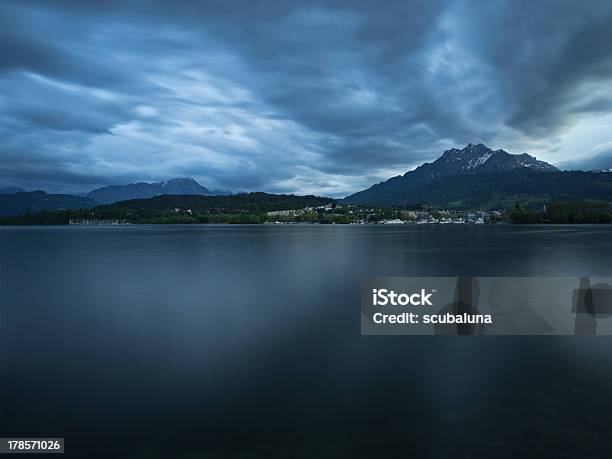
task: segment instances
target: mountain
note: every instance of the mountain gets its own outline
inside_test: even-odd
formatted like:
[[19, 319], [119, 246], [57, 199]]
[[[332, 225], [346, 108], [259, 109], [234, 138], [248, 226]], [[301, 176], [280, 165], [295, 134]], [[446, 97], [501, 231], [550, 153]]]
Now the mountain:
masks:
[[0, 189], [0, 194], [11, 194], [25, 192], [25, 190], [21, 188], [17, 187], [9, 186], [1, 186]]
[[381, 201], [380, 205], [423, 204], [440, 208], [468, 209], [473, 208], [496, 210], [511, 208], [518, 202], [522, 208], [536, 208], [541, 209], [543, 204], [547, 204], [553, 201], [574, 201], [591, 200], [612, 202], [612, 173], [597, 173], [577, 171], [541, 172], [517, 169], [512, 171], [487, 174], [468, 174], [436, 179], [429, 184], [412, 190], [408, 194], [389, 196], [387, 201]]
[[97, 204], [91, 199], [71, 195], [61, 194], [48, 194], [43, 191], [35, 191], [31, 192], [20, 192], [9, 194], [0, 194], [0, 216], [4, 216], [19, 215], [29, 213], [37, 213], [42, 211], [71, 210], [94, 207]]
[[[525, 168], [543, 172], [559, 171], [557, 168], [526, 153], [520, 154], [511, 154], [501, 149], [494, 151], [482, 144], [469, 144], [463, 149], [453, 149], [445, 151], [443, 155], [431, 164], [427, 163], [416, 169], [413, 173], [431, 173], [435, 178], [449, 175], [468, 174], [491, 173], [502, 172]], [[409, 176], [410, 172], [403, 176]]]
[[144, 199], [166, 194], [173, 195], [201, 195], [208, 196], [216, 194], [202, 186], [196, 181], [190, 178], [178, 178], [166, 181], [153, 183], [133, 183], [126, 185], [117, 185], [107, 186], [93, 190], [86, 196], [101, 204], [109, 204], [115, 202], [133, 199]]
[[[512, 177], [516, 180], [516, 173], [556, 174], [560, 172], [557, 168], [526, 153], [520, 154], [511, 154], [503, 150], [493, 150], [482, 144], [469, 144], [462, 149], [453, 149], [445, 151], [442, 156], [431, 163], [425, 163], [414, 170], [375, 185], [366, 190], [353, 194], [343, 201], [350, 204], [383, 205], [390, 205], [414, 203], [430, 203], [422, 200], [428, 198], [428, 192], [440, 187], [451, 181], [457, 186], [462, 186], [454, 182], [455, 178], [466, 177], [464, 186], [475, 187], [484, 177], [483, 181], [489, 183], [492, 175], [505, 177], [508, 173], [513, 173]], [[467, 195], [471, 193], [471, 188], [465, 188], [452, 192]]]

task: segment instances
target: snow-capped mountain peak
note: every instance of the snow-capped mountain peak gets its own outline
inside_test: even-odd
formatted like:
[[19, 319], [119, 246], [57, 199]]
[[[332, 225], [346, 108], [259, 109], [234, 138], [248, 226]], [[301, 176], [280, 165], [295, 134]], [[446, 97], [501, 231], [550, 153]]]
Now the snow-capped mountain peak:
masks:
[[493, 150], [487, 147], [483, 144], [473, 144], [469, 143], [464, 149], [453, 149], [445, 151], [444, 154], [430, 165], [434, 170], [430, 172], [434, 177], [467, 173], [494, 172], [507, 171], [523, 167], [527, 167], [533, 170], [546, 171], [555, 171], [558, 169], [545, 162], [537, 160], [536, 158], [526, 153], [520, 154], [510, 154], [503, 150]]

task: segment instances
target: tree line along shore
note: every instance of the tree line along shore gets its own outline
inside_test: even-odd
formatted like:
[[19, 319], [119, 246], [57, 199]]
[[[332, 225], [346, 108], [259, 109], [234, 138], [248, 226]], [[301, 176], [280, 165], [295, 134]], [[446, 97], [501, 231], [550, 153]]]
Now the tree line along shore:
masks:
[[263, 193], [249, 193], [244, 195], [207, 197], [203, 196], [184, 196], [162, 195], [153, 198], [127, 201], [87, 209], [48, 211], [0, 217], [0, 225], [133, 224], [245, 224], [284, 223], [353, 224], [406, 223], [467, 223], [564, 224], [612, 223], [612, 205], [602, 201], [556, 201], [538, 208], [521, 207], [517, 202], [513, 208], [495, 211], [474, 209], [467, 210], [453, 209], [448, 210], [431, 208], [424, 205], [410, 205], [390, 207], [377, 207], [350, 205], [332, 199], [311, 196], [275, 195]]

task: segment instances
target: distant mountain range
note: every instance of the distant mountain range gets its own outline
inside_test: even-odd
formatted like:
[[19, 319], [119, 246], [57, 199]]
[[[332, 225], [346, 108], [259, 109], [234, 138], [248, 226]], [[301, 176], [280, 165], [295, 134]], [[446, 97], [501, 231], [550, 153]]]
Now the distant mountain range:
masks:
[[29, 213], [37, 213], [42, 211], [71, 210], [94, 207], [98, 204], [89, 198], [64, 194], [50, 194], [40, 191], [24, 192], [4, 193], [0, 194], [0, 216], [4, 216], [19, 215]]
[[[612, 171], [602, 170], [589, 172], [573, 171], [561, 171], [555, 167], [528, 154], [511, 154], [503, 150], [493, 150], [482, 144], [468, 144], [465, 148], [448, 150], [432, 163], [426, 163], [406, 173], [375, 185], [365, 190], [346, 197], [342, 203], [384, 207], [389, 206], [422, 204], [436, 207], [498, 209], [512, 207], [517, 201], [524, 206], [536, 207], [554, 200], [580, 200], [587, 199], [612, 201]], [[0, 187], [0, 216], [18, 215], [43, 211], [70, 210], [92, 207], [131, 200], [144, 200], [164, 195], [231, 196], [230, 192], [219, 190], [210, 190], [190, 178], [177, 178], [161, 182], [106, 186], [79, 196], [63, 194], [48, 194], [43, 191], [26, 192], [20, 188], [7, 186]]]
[[86, 196], [101, 204], [109, 204], [115, 202], [133, 199], [144, 199], [162, 195], [200, 195], [204, 196], [223, 195], [231, 195], [231, 193], [218, 190], [209, 190], [199, 184], [196, 180], [189, 178], [178, 178], [170, 180], [152, 183], [133, 183], [126, 185], [115, 185], [107, 186], [93, 190]]
[[612, 200], [612, 174], [587, 172], [563, 172], [555, 167], [528, 154], [511, 154], [503, 150], [493, 150], [482, 144], [470, 144], [464, 148], [447, 150], [435, 162], [422, 164], [414, 170], [375, 185], [366, 190], [354, 194], [344, 199], [344, 203], [380, 206], [418, 204], [455, 208], [500, 208], [512, 206], [517, 201], [529, 206], [535, 206], [556, 199], [591, 199]]
[[100, 204], [109, 204], [120, 201], [150, 198], [161, 195], [191, 195], [214, 196], [230, 196], [231, 192], [220, 190], [209, 190], [190, 178], [179, 178], [166, 181], [153, 183], [134, 183], [126, 185], [116, 185], [103, 187], [81, 195], [59, 194], [49, 194], [40, 190], [29, 192], [17, 187], [7, 186], [0, 187], [0, 216], [18, 215], [28, 213], [35, 213], [43, 211], [72, 210], [83, 208], [90, 208]]

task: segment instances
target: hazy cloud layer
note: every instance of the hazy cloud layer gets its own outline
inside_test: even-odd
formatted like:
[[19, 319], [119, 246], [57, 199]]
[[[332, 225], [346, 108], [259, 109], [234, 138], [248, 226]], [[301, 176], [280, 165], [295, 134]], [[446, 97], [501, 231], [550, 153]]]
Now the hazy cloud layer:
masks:
[[560, 165], [563, 169], [574, 170], [603, 170], [608, 169], [612, 170], [612, 142], [608, 142], [600, 145], [587, 154], [578, 157], [574, 159], [562, 162]]
[[610, 1], [404, 1], [399, 2], [161, 1], [41, 1], [2, 1], [0, 16], [0, 184], [74, 192], [105, 184], [189, 176], [212, 188], [345, 195], [438, 156], [444, 149], [479, 141], [514, 152], [529, 151], [544, 160], [574, 168], [610, 168], [612, 132], [604, 121], [612, 115], [612, 5]]

